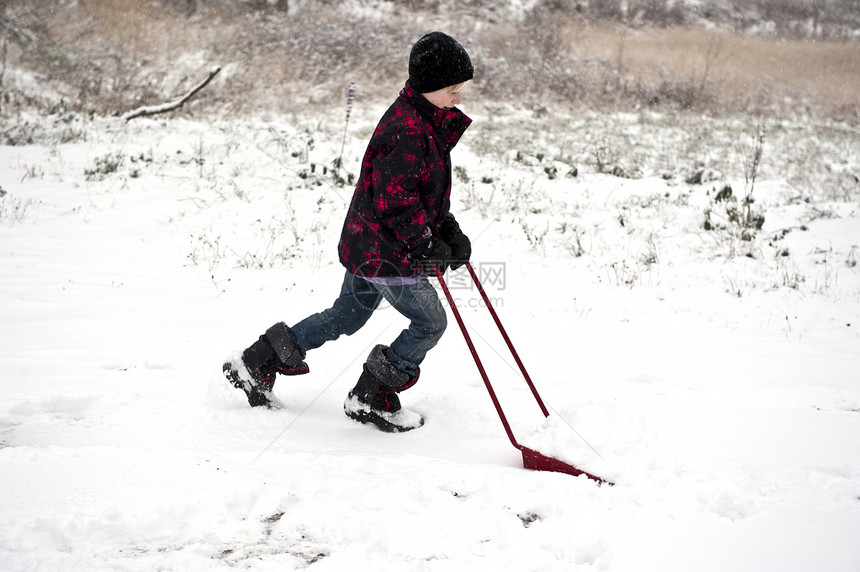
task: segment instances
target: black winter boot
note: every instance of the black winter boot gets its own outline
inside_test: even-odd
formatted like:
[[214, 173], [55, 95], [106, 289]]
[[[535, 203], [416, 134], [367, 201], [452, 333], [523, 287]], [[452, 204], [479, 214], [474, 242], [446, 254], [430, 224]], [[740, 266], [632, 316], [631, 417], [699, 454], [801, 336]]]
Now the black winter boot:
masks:
[[418, 375], [413, 377], [393, 366], [387, 357], [387, 346], [377, 345], [372, 351], [363, 367], [363, 371], [356, 385], [349, 393], [344, 405], [345, 414], [356, 421], [373, 424], [385, 432], [403, 432], [422, 426], [425, 421], [421, 415], [413, 411], [403, 409], [397, 393], [406, 390], [417, 382]]
[[275, 354], [273, 366], [279, 373], [286, 375], [299, 375], [308, 373], [309, 369], [308, 365], [303, 360], [303, 356], [300, 349], [293, 340], [293, 336], [291, 331], [284, 322], [279, 322], [267, 330], [264, 336], [271, 346]]
[[273, 326], [253, 344], [241, 353], [233, 356], [224, 363], [223, 370], [226, 377], [234, 386], [241, 389], [246, 393], [249, 403], [252, 407], [263, 406], [280, 409], [281, 405], [272, 392], [277, 373], [288, 375], [299, 375], [310, 371], [307, 365], [302, 359], [301, 351], [292, 339], [289, 328], [282, 322]]

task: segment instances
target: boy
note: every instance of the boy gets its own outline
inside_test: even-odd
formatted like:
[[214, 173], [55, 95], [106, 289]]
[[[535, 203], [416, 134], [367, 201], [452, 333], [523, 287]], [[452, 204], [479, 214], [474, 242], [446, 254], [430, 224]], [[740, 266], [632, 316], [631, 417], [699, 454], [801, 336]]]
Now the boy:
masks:
[[233, 386], [244, 390], [251, 406], [278, 406], [271, 391], [277, 374], [296, 375], [307, 373], [306, 352], [338, 337], [355, 333], [366, 323], [383, 298], [411, 322], [389, 346], [375, 345], [354, 388], [349, 393], [343, 407], [348, 417], [390, 432], [408, 431], [424, 424], [421, 415], [401, 407], [398, 394], [418, 382], [419, 366], [446, 330], [447, 318], [436, 291], [427, 278], [434, 273], [432, 266], [457, 268], [471, 258], [471, 243], [450, 213], [451, 167], [450, 152], [472, 121], [457, 108], [463, 86], [473, 77], [473, 67], [466, 51], [455, 39], [441, 32], [432, 32], [417, 40], [409, 55], [409, 78], [399, 96], [382, 117], [364, 154], [356, 188], [345, 220], [338, 248], [340, 261], [347, 269], [340, 293], [331, 308], [312, 315], [291, 327], [280, 321], [266, 331], [255, 343], [223, 364], [224, 373]]

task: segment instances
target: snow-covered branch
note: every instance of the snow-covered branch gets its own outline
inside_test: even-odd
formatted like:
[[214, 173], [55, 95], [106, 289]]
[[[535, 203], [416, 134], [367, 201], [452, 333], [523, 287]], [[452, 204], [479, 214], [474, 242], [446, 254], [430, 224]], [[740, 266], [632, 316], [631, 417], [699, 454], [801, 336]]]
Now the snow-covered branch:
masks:
[[189, 92], [179, 99], [172, 102], [154, 106], [144, 106], [129, 112], [122, 116], [125, 121], [144, 116], [148, 116], [172, 111], [181, 107], [199, 91], [205, 87], [221, 70], [220, 66], [210, 70], [208, 77], [192, 88]]

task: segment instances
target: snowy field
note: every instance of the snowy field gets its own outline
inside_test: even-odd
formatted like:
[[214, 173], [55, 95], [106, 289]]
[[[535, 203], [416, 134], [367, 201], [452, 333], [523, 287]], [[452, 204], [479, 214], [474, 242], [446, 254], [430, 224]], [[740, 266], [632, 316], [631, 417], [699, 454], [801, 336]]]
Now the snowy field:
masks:
[[[860, 210], [860, 135], [831, 126], [770, 125], [753, 194], [764, 222], [750, 241], [731, 219], [725, 184], [742, 198], [751, 131], [741, 122], [641, 116], [532, 117], [509, 109], [463, 105], [475, 122], [455, 152], [454, 211], [474, 245], [474, 263], [534, 382], [553, 412], [546, 424], [488, 315], [463, 275], [449, 276], [451, 287], [518, 437], [618, 483], [601, 487], [582, 477], [526, 470], [507, 438], [455, 322], [422, 367], [421, 382], [400, 397], [428, 419], [421, 430], [391, 436], [345, 418], [341, 405], [372, 345], [391, 341], [406, 324], [392, 309], [381, 309], [361, 332], [309, 353], [310, 375], [279, 380], [274, 391], [287, 407], [279, 411], [255, 410], [220, 376], [221, 361], [277, 321], [295, 322], [333, 301], [342, 277], [335, 247], [351, 191], [335, 179], [355, 173], [370, 130], [387, 102], [357, 105], [344, 142], [344, 113], [217, 120], [34, 117], [3, 127], [23, 144], [0, 147], [0, 561], [1, 570], [370, 570], [855, 571], [860, 569]], [[343, 170], [332, 171], [343, 144]]]

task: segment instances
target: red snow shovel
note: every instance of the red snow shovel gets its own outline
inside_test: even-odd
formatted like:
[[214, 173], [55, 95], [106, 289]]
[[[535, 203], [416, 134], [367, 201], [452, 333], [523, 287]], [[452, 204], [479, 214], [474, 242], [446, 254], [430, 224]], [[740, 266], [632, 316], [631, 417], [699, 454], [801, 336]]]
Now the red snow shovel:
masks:
[[[509, 439], [515, 448], [522, 452], [524, 467], [528, 469], [564, 473], [576, 476], [583, 475], [599, 484], [605, 484], [612, 485], [613, 483], [554, 458], [542, 454], [518, 443], [507, 420], [461, 316], [454, 300], [439, 268], [434, 266], [434, 270], [476, 364]], [[478, 278], [471, 264], [466, 261], [465, 266], [482, 297], [492, 317], [514, 358], [523, 376], [545, 417], [550, 416], [546, 407], [510, 340]]]

